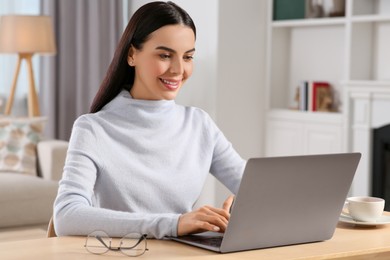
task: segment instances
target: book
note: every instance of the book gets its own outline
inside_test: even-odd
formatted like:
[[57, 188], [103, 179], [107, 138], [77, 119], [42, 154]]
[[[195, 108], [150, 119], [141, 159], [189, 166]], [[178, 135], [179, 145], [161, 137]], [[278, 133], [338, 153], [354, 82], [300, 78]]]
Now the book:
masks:
[[330, 84], [327, 82], [323, 82], [313, 81], [311, 84], [312, 94], [311, 98], [312, 102], [312, 111], [329, 111], [331, 110], [332, 102], [333, 102], [331, 92]]
[[307, 111], [308, 107], [307, 106], [308, 97], [307, 99], [308, 93], [308, 86], [307, 81], [300, 81], [299, 86], [299, 104], [298, 106], [299, 110], [303, 111]]
[[273, 20], [279, 20], [298, 19], [304, 19], [305, 17], [306, 4], [306, 0], [274, 0], [273, 3]]
[[314, 104], [313, 95], [313, 82], [311, 81], [307, 81], [308, 91], [307, 89], [308, 93], [307, 97], [308, 109], [306, 110], [310, 111], [314, 111], [313, 108]]
[[332, 109], [333, 97], [332, 99], [331, 87], [329, 83], [324, 81], [305, 81], [303, 80], [299, 82], [298, 91], [298, 109], [301, 111], [331, 111]]

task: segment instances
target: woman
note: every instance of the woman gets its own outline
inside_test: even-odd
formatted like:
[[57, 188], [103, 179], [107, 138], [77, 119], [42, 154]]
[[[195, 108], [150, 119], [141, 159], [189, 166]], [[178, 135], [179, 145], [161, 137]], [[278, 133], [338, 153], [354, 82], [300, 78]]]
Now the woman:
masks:
[[228, 222], [232, 196], [227, 199], [221, 209], [208, 206], [195, 210], [191, 209], [199, 197], [207, 175], [210, 172], [233, 192], [237, 191], [246, 162], [235, 152], [231, 145], [206, 113], [198, 108], [175, 105], [174, 99], [182, 86], [192, 73], [196, 31], [193, 21], [185, 11], [172, 2], [154, 2], [142, 6], [132, 17], [121, 39], [105, 78], [92, 104], [91, 113], [79, 117], [74, 124], [63, 175], [54, 207], [54, 217], [55, 229], [58, 235], [86, 235], [96, 230], [103, 230], [111, 236], [123, 236], [128, 233], [135, 232], [146, 234], [151, 237], [177, 236], [205, 231], [215, 231], [224, 232]]

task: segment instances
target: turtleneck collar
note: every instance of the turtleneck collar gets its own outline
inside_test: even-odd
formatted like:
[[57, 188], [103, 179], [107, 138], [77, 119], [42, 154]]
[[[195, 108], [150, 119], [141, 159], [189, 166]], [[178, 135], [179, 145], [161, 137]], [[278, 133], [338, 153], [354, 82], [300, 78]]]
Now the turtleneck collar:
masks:
[[152, 112], [155, 111], [159, 111], [172, 108], [176, 105], [174, 100], [147, 100], [135, 99], [133, 98], [128, 90], [122, 90], [116, 97], [103, 108], [103, 110], [109, 110], [117, 108], [124, 108], [124, 106], [132, 106], [145, 110]]
[[156, 107], [162, 107], [171, 106], [175, 104], [175, 101], [173, 100], [150, 100], [136, 99], [131, 96], [131, 93], [125, 90], [120, 93], [121, 95], [123, 92], [123, 97], [132, 99], [132, 101], [131, 101], [133, 104], [137, 104], [141, 106]]

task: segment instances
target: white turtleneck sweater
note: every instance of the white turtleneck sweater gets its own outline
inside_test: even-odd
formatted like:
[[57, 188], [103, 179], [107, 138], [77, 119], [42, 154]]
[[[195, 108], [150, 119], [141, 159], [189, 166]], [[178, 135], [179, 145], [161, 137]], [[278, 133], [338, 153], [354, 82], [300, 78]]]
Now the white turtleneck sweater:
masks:
[[192, 211], [193, 206], [199, 197], [208, 173], [212, 174], [233, 192], [237, 192], [246, 162], [239, 156], [209, 116], [201, 109], [177, 105], [173, 100], [150, 101], [133, 99], [128, 91], [124, 90], [98, 113], [83, 115], [76, 120], [73, 127], [63, 174], [54, 206], [54, 221], [56, 233], [60, 236], [67, 235], [86, 235], [96, 230], [101, 230], [112, 236], [120, 237], [133, 232], [147, 234], [151, 237], [177, 236], [178, 219], [181, 214]]

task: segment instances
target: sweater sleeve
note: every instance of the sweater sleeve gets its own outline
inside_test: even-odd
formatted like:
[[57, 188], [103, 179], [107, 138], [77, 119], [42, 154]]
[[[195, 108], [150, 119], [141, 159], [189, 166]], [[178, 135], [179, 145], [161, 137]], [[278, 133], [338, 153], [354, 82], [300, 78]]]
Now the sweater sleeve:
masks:
[[227, 139], [221, 131], [212, 120], [210, 117], [210, 128], [211, 138], [213, 139], [214, 147], [212, 160], [210, 170], [211, 174], [213, 175], [231, 191], [232, 193], [237, 194], [243, 173], [246, 165], [246, 161], [236, 152], [232, 145]]
[[102, 158], [99, 153], [101, 147], [97, 147], [96, 136], [93, 129], [93, 125], [86, 116], [81, 116], [74, 124], [68, 150], [62, 178], [59, 184], [59, 189], [54, 205], [54, 224], [56, 233], [60, 236], [71, 235], [86, 235], [97, 230], [105, 231], [109, 235], [115, 237], [122, 237], [129, 233], [135, 232], [146, 234], [150, 237], [161, 238], [165, 236], [177, 236], [177, 225], [180, 214], [148, 214], [117, 211], [103, 208], [94, 207], [92, 200], [94, 192], [94, 186], [100, 170], [104, 167]]

